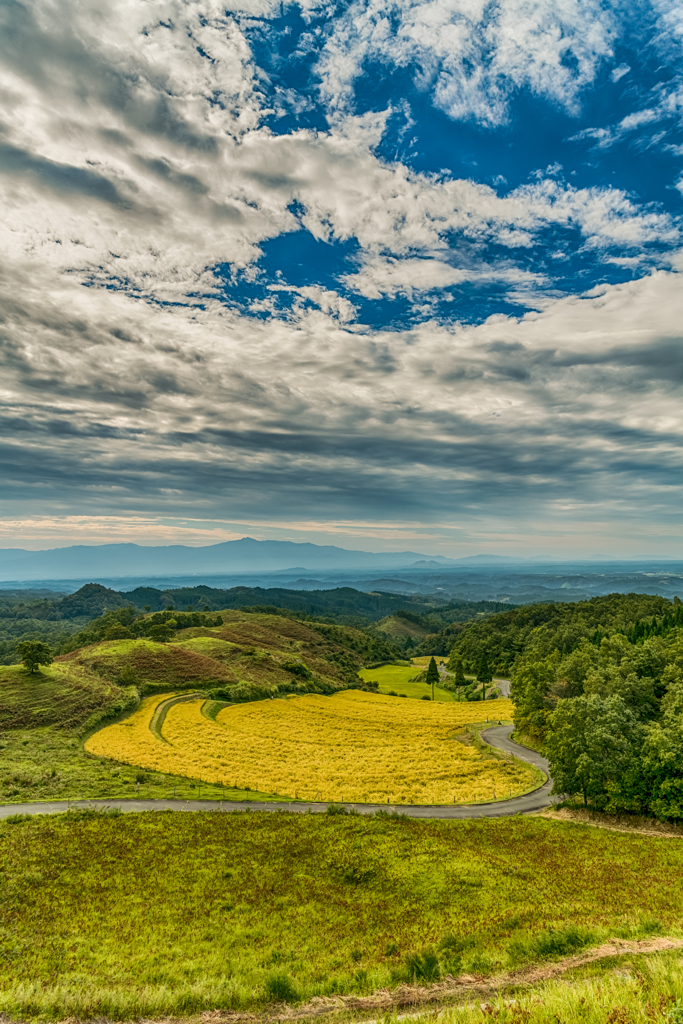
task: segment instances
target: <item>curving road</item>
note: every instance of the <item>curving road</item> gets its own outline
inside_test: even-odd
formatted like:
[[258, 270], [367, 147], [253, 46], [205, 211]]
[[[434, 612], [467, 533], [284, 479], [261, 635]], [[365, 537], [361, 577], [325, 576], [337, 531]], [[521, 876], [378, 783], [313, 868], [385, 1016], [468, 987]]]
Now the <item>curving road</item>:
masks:
[[[548, 775], [548, 761], [539, 754], [514, 742], [511, 738], [512, 725], [493, 726], [481, 732], [481, 737], [489, 744], [541, 769], [547, 775], [547, 781], [534, 791], [511, 799], [482, 804], [464, 805], [400, 805], [378, 804], [345, 804], [346, 808], [370, 815], [377, 811], [398, 812], [414, 818], [464, 819], [507, 816], [539, 811], [551, 804], [552, 781]], [[130, 799], [86, 799], [84, 800], [42, 802], [4, 805], [0, 806], [0, 819], [19, 814], [48, 814], [64, 812], [70, 808], [115, 808], [125, 812], [156, 810], [200, 811], [285, 811], [293, 813], [324, 813], [329, 803], [250, 802]]]

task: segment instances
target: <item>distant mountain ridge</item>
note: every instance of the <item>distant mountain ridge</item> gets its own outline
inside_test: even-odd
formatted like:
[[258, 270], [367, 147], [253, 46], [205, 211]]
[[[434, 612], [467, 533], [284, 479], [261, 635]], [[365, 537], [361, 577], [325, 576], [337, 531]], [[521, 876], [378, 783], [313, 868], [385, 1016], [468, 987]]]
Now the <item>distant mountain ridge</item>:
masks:
[[237, 540], [199, 547], [181, 545], [143, 546], [131, 543], [86, 546], [80, 545], [36, 551], [29, 551], [15, 548], [0, 550], [0, 579], [17, 581], [48, 578], [74, 579], [107, 575], [120, 577], [170, 573], [198, 574], [263, 570], [274, 571], [289, 570], [293, 566], [306, 570], [335, 569], [397, 569], [425, 560], [443, 566], [458, 564], [456, 560], [439, 555], [433, 556], [410, 551], [376, 553], [301, 542], [267, 540], [261, 541], [246, 537]]

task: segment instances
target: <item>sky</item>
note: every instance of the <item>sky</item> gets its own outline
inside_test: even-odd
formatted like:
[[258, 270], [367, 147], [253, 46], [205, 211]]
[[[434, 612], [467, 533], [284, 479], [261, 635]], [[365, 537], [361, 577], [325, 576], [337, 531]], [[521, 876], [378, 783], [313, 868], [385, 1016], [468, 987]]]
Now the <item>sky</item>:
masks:
[[312, 541], [368, 550], [413, 550], [459, 556], [483, 552], [540, 556], [683, 557], [683, 2], [567, 0], [352, 0], [340, 3], [190, 0], [7, 0], [0, 8], [0, 548], [115, 542], [208, 544], [241, 536]]

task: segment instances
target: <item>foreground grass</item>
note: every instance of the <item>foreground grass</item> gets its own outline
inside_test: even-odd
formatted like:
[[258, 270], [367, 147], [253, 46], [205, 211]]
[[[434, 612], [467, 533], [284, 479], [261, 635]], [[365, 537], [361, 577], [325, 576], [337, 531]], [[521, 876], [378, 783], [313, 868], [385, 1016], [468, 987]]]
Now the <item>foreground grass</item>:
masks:
[[269, 800], [282, 798], [249, 790], [212, 784], [203, 779], [145, 770], [110, 759], [96, 757], [85, 752], [81, 738], [53, 727], [13, 730], [0, 733], [0, 804], [58, 800], [96, 798], [116, 798], [238, 800]]
[[[446, 1024], [468, 1024], [494, 1020], [501, 1024], [572, 1024], [579, 1021], [585, 1024], [651, 1024], [656, 1021], [679, 1024], [683, 1021], [683, 964], [679, 951], [665, 955], [616, 957], [611, 960], [573, 971], [561, 980], [552, 980], [526, 991], [509, 990], [482, 1002], [481, 997], [464, 1007], [444, 1011], [438, 1019]], [[433, 1020], [433, 1014], [414, 1017], [416, 1022]]]
[[338, 993], [363, 993], [414, 979], [429, 981], [463, 970], [482, 975], [569, 953], [613, 935], [631, 936], [678, 929], [683, 909], [683, 843], [532, 819], [444, 822], [378, 816], [196, 813], [155, 812], [137, 815], [74, 814], [5, 822], [0, 825], [0, 1011], [15, 1017], [109, 1017], [115, 1020], [196, 1013], [206, 1009], [256, 1009], [281, 997], [291, 1001]]

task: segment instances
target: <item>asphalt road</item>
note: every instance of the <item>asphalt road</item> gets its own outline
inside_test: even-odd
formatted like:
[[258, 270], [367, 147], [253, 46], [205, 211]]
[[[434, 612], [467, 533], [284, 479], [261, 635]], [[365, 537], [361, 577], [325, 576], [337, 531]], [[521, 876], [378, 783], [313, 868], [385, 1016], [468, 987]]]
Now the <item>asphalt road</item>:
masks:
[[[292, 813], [325, 813], [329, 803], [312, 803], [154, 800], [144, 799], [87, 799], [85, 800], [42, 802], [4, 805], [0, 806], [0, 819], [19, 814], [50, 814], [63, 812], [71, 808], [115, 808], [125, 812], [156, 810], [201, 811], [284, 811]], [[512, 799], [474, 805], [432, 805], [344, 804], [347, 808], [369, 815], [378, 811], [397, 812], [416, 818], [464, 819], [505, 816], [528, 813], [543, 809], [551, 804], [550, 793], [553, 781], [548, 777], [546, 783], [532, 792]], [[492, 727], [483, 731], [480, 736], [488, 743], [542, 769], [548, 775], [548, 762], [541, 755], [510, 740], [512, 725]]]

